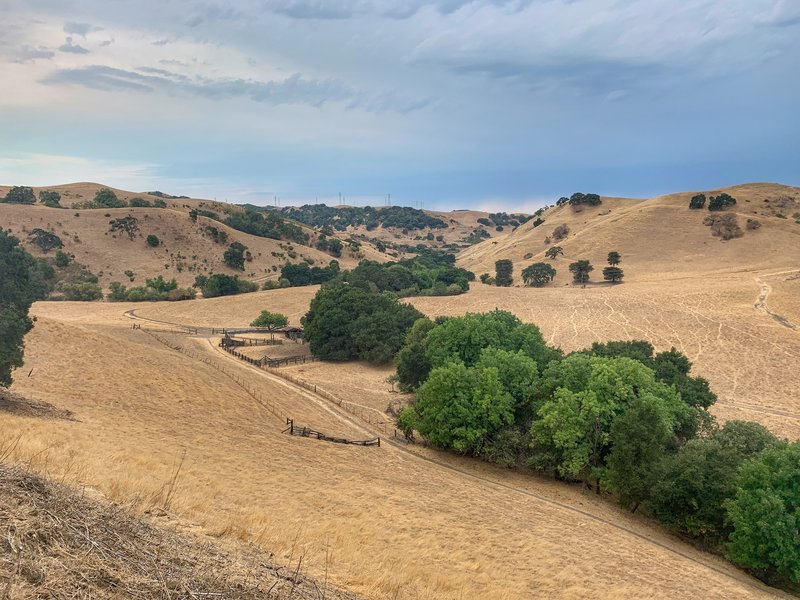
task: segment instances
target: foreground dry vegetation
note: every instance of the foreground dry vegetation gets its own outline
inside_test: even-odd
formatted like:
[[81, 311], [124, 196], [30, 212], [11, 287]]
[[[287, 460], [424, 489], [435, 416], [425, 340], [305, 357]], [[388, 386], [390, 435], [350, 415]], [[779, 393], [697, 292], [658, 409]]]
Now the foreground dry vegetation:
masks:
[[[82, 493], [20, 469], [0, 464], [0, 511], [8, 528], [1, 542], [7, 580], [3, 590], [3, 598], [43, 597], [74, 598], [186, 598], [219, 597], [235, 599], [357, 599], [354, 595], [335, 590], [325, 582], [317, 582], [301, 575], [299, 562], [295, 570], [274, 565], [265, 553], [254, 547], [236, 546], [233, 551], [222, 549], [218, 542], [187, 533], [177, 533], [159, 524], [155, 526], [131, 516], [126, 508], [91, 499]], [[150, 511], [152, 521], [175, 521], [166, 510]]]

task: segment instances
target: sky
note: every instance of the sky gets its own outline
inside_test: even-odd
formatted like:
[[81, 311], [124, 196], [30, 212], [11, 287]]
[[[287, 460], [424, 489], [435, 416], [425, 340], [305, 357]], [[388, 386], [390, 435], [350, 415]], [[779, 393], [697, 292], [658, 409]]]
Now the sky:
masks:
[[45, 186], [77, 181], [93, 181], [133, 191], [161, 190], [173, 194], [259, 204], [320, 202], [381, 205], [389, 195], [392, 204], [438, 209], [530, 210], [577, 191], [638, 198], [763, 180], [800, 186], [800, 0], [247, 0], [1, 0], [0, 13], [0, 184]]

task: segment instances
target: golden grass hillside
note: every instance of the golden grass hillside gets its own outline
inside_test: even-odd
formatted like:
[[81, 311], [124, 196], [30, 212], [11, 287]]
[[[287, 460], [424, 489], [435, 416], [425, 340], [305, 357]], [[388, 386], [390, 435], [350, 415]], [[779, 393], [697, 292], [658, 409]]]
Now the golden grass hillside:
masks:
[[[494, 275], [496, 260], [511, 259], [514, 264], [516, 284], [521, 284], [521, 270], [532, 263], [542, 261], [550, 262], [558, 272], [553, 285], [564, 285], [572, 281], [567, 265], [577, 260], [589, 259], [594, 267], [592, 281], [602, 281], [602, 272], [608, 252], [614, 250], [621, 254], [626, 279], [661, 279], [715, 272], [729, 272], [787, 268], [800, 265], [800, 226], [791, 215], [800, 212], [800, 188], [770, 184], [748, 184], [709, 192], [705, 195], [727, 192], [737, 199], [737, 204], [724, 212], [737, 215], [744, 236], [724, 242], [713, 236], [703, 220], [709, 213], [708, 209], [692, 210], [688, 208], [691, 192], [658, 197], [647, 200], [604, 198], [601, 205], [576, 211], [568, 205], [548, 209], [542, 216], [545, 222], [537, 227], [528, 222], [501, 240], [487, 240], [459, 254], [458, 265], [480, 274], [486, 272]], [[565, 253], [554, 261], [548, 261], [543, 253], [553, 245], [560, 245]], [[552, 240], [554, 229], [563, 224], [569, 228], [569, 235], [561, 241]], [[746, 228], [747, 219], [757, 219], [762, 226], [752, 231]]]
[[[44, 256], [37, 247], [28, 242], [28, 234], [35, 228], [47, 229], [58, 235], [64, 244], [64, 249], [99, 276], [101, 285], [106, 288], [111, 281], [118, 281], [127, 285], [144, 285], [145, 279], [162, 275], [167, 279], [176, 278], [181, 286], [190, 285], [198, 274], [221, 273], [236, 274], [258, 281], [277, 278], [284, 264], [301, 262], [307, 259], [317, 266], [326, 266], [334, 257], [315, 248], [290, 241], [283, 241], [255, 236], [235, 230], [221, 223], [201, 216], [194, 223], [189, 217], [189, 209], [196, 208], [212, 209], [224, 217], [223, 210], [241, 210], [228, 204], [188, 199], [167, 199], [167, 209], [143, 208], [96, 209], [59, 209], [40, 206], [0, 204], [0, 226], [11, 231], [33, 255]], [[49, 188], [60, 192], [65, 206], [92, 199], [100, 186], [96, 184], [74, 184]], [[245, 263], [245, 272], [233, 270], [223, 262], [223, 252], [234, 241], [244, 244], [252, 254], [253, 261]], [[131, 215], [138, 219], [140, 234], [131, 241], [125, 234], [109, 232], [109, 220]], [[361, 249], [362, 257], [376, 260], [386, 260], [390, 258], [365, 242]], [[360, 258], [345, 249], [338, 260], [344, 268], [355, 266]], [[228, 239], [225, 244], [216, 243], [206, 229], [209, 225], [227, 233]], [[118, 197], [125, 200], [138, 196], [153, 202], [156, 197], [117, 190]], [[144, 239], [151, 234], [156, 235], [162, 244], [151, 249]], [[313, 239], [314, 230], [303, 228]], [[132, 271], [135, 279], [131, 280], [125, 271]], [[0, 187], [0, 195], [8, 189]]]
[[[35, 401], [46, 401], [73, 414], [69, 421], [0, 413], [0, 429], [11, 460], [51, 476], [88, 485], [112, 501], [130, 503], [142, 511], [163, 505], [171, 488], [170, 510], [200, 531], [227, 539], [250, 541], [275, 552], [275, 561], [294, 564], [301, 555], [308, 574], [373, 598], [501, 599], [537, 597], [594, 598], [695, 597], [768, 598], [777, 594], [719, 559], [687, 546], [644, 521], [600, 500], [589, 492], [541, 478], [521, 475], [443, 454], [385, 444], [368, 448], [344, 446], [281, 434], [286, 424], [257, 399], [261, 398], [301, 423], [327, 433], [360, 439], [373, 433], [334, 405], [275, 376], [233, 360], [204, 339], [163, 333], [180, 351], [168, 348], [144, 330], [133, 330], [121, 304], [39, 303], [32, 308], [38, 322], [27, 338], [25, 373], [17, 372], [14, 392]], [[197, 313], [186, 317], [197, 323], [208, 311], [209, 301], [191, 301]], [[369, 385], [353, 387], [352, 396], [370, 395]], [[184, 460], [176, 486], [170, 486], [179, 461]]]
[[[313, 247], [319, 235], [313, 228], [298, 224], [311, 237], [308, 245], [259, 237], [238, 231], [201, 215], [194, 223], [189, 217], [189, 210], [210, 210], [224, 217], [227, 212], [243, 210], [239, 206], [217, 201], [188, 198], [171, 198], [110, 188], [123, 201], [139, 198], [152, 202], [163, 199], [168, 208], [72, 209], [79, 203], [90, 201], [103, 186], [96, 183], [78, 183], [33, 188], [37, 198], [40, 191], [49, 190], [60, 192], [63, 209], [51, 209], [38, 204], [33, 206], [0, 204], [0, 226], [11, 230], [33, 255], [43, 255], [37, 247], [28, 243], [28, 233], [35, 228], [50, 230], [62, 239], [65, 250], [100, 276], [100, 284], [106, 289], [112, 280], [128, 285], [143, 285], [145, 279], [162, 275], [167, 279], [175, 277], [181, 286], [190, 285], [198, 274], [218, 273], [239, 274], [253, 280], [277, 279], [282, 265], [310, 260], [314, 266], [326, 266], [334, 257]], [[461, 240], [479, 225], [476, 220], [489, 214], [477, 211], [454, 211], [449, 213], [430, 213], [448, 222], [448, 228], [441, 230], [417, 230], [405, 233], [393, 228], [368, 231], [362, 227], [334, 233], [346, 245], [341, 257], [336, 258], [343, 268], [351, 268], [364, 258], [381, 262], [394, 259], [391, 255], [378, 251], [370, 240], [374, 238], [401, 244], [426, 244], [436, 247]], [[223, 263], [223, 252], [234, 241], [244, 244], [252, 252], [253, 260], [246, 263], [244, 273], [232, 269]], [[139, 220], [140, 234], [132, 241], [123, 234], [109, 232], [109, 220], [131, 215]], [[229, 235], [226, 244], [216, 244], [206, 229], [210, 225]], [[151, 234], [156, 235], [162, 243], [157, 248], [149, 248], [144, 239]], [[351, 238], [357, 238], [361, 245], [359, 253], [351, 253], [346, 246]], [[443, 242], [424, 240], [428, 232], [445, 237]], [[7, 193], [11, 186], [0, 186], [0, 198]], [[489, 228], [491, 234], [501, 239], [508, 231], [499, 233]], [[134, 281], [130, 281], [125, 271], [134, 272]], [[394, 251], [396, 257], [403, 258], [406, 254]]]

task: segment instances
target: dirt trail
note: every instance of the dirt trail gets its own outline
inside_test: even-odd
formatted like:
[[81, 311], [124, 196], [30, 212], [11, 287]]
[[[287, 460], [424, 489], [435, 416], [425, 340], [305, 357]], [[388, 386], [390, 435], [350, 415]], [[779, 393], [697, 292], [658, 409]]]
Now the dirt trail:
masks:
[[767, 300], [773, 288], [763, 278], [785, 274], [794, 273], [800, 273], [800, 271], [794, 270], [790, 270], [767, 274], [754, 279], [759, 286], [759, 294], [754, 305], [754, 308], [768, 316], [781, 325], [795, 331], [800, 330], [800, 326], [793, 323], [785, 317], [769, 310], [767, 304]]

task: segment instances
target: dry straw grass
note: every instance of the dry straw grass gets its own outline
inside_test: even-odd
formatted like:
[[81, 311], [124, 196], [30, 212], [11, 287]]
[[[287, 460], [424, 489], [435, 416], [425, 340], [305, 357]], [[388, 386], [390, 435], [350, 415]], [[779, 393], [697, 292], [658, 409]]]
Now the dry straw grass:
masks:
[[[276, 566], [265, 553], [254, 547], [239, 546], [233, 551], [223, 549], [219, 544], [188, 533], [177, 533], [163, 526], [155, 526], [132, 516], [125, 507], [94, 500], [61, 484], [51, 482], [21, 469], [0, 464], [0, 515], [4, 516], [0, 540], [0, 563], [5, 579], [0, 588], [3, 600], [34, 597], [61, 598], [94, 598], [187, 599], [210, 598], [253, 599], [259, 598], [332, 600], [356, 597], [330, 588], [325, 581], [319, 583], [302, 575], [302, 557], [296, 557], [294, 568]], [[152, 511], [152, 521], [175, 522], [166, 510]]]

